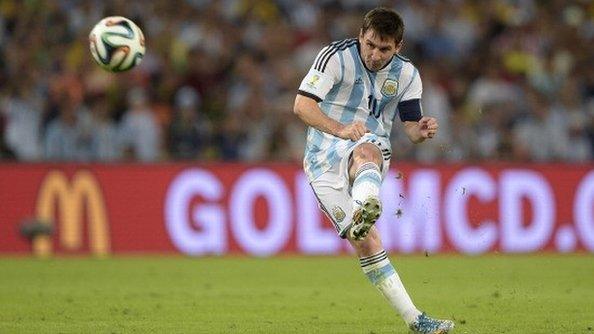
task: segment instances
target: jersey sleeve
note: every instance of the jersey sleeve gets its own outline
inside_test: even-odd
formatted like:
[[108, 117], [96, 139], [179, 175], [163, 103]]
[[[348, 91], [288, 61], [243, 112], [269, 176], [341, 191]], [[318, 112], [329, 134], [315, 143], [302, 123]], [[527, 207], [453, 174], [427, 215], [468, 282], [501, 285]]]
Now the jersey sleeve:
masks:
[[323, 100], [331, 89], [339, 80], [341, 75], [340, 73], [341, 69], [339, 56], [337, 55], [332, 46], [327, 46], [320, 51], [309, 71], [302, 81], [298, 90], [298, 94], [309, 97], [319, 102]]
[[422, 88], [422, 84], [421, 79], [419, 73], [415, 68], [410, 82], [406, 88], [398, 104], [398, 109], [400, 118], [402, 122], [409, 121], [417, 121], [421, 119], [423, 114], [421, 104]]

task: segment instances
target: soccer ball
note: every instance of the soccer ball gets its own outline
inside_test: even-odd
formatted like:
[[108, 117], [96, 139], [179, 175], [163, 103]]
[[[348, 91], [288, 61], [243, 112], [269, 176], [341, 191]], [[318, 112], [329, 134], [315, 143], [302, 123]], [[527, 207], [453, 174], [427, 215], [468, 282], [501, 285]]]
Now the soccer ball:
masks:
[[103, 19], [96, 24], [89, 34], [89, 42], [91, 54], [96, 62], [104, 69], [113, 72], [120, 72], [129, 70], [140, 63], [145, 53], [145, 41], [143, 33], [133, 21], [121, 16], [110, 16]]

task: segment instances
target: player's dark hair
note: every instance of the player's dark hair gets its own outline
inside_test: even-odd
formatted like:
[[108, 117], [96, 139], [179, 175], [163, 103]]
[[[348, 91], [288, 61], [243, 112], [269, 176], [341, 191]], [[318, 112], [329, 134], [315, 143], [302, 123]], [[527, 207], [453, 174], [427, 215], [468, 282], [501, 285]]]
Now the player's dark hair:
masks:
[[364, 34], [370, 29], [377, 33], [381, 39], [389, 39], [393, 38], [396, 44], [400, 43], [403, 37], [404, 27], [403, 21], [399, 14], [393, 10], [382, 7], [378, 7], [366, 13], [361, 29], [362, 34]]

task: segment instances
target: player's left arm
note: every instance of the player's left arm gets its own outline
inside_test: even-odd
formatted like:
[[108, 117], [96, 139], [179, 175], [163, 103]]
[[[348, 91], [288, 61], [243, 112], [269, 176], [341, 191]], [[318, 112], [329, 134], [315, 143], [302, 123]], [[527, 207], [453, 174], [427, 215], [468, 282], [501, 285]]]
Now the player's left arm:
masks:
[[439, 126], [437, 120], [433, 117], [424, 116], [418, 121], [405, 121], [404, 127], [406, 133], [410, 140], [414, 143], [420, 143], [429, 138], [433, 138], [436, 134]]
[[422, 84], [418, 71], [415, 68], [411, 81], [408, 85], [398, 105], [398, 109], [401, 121], [404, 123], [405, 132], [410, 140], [414, 143], [420, 143], [429, 138], [433, 138], [436, 134], [439, 126], [436, 118], [423, 115], [421, 104]]

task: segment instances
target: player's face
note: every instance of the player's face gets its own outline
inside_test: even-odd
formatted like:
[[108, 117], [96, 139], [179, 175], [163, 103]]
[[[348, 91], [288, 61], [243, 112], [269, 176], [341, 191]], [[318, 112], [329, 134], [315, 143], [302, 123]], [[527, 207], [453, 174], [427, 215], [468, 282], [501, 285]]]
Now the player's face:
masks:
[[364, 34], [360, 32], [359, 39], [361, 50], [361, 56], [367, 68], [372, 71], [377, 71], [383, 68], [400, 49], [401, 43], [397, 45], [393, 39], [383, 39], [371, 29], [368, 29]]

